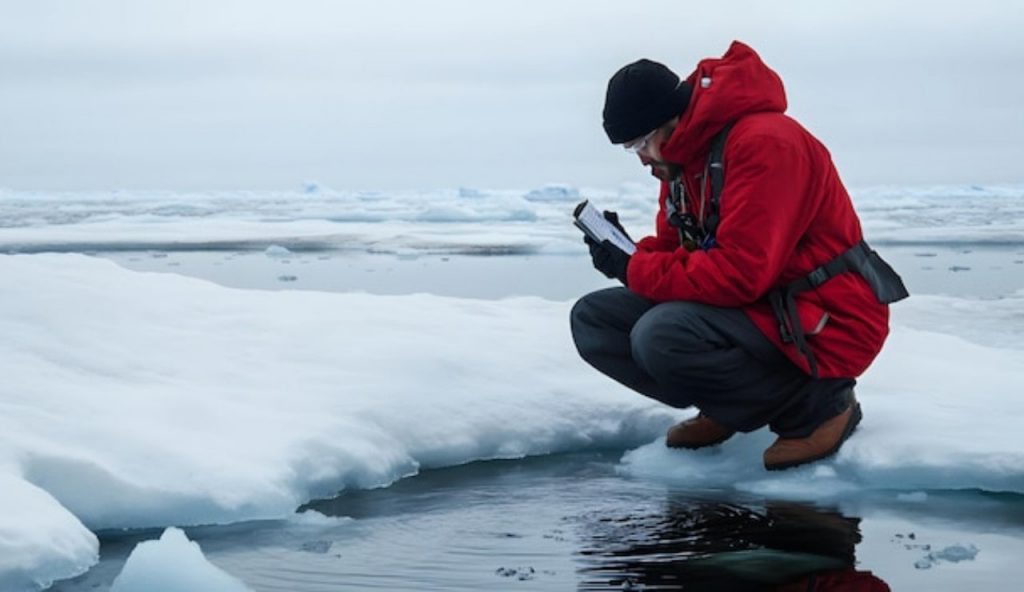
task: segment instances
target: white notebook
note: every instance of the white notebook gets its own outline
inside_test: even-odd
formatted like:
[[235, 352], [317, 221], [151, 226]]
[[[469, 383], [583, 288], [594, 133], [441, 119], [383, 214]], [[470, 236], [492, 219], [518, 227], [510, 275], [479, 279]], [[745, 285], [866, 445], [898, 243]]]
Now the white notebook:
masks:
[[589, 203], [588, 199], [577, 206], [574, 212], [574, 224], [593, 240], [600, 242], [607, 240], [631, 256], [636, 250], [635, 244], [618, 228], [607, 220], [599, 210]]

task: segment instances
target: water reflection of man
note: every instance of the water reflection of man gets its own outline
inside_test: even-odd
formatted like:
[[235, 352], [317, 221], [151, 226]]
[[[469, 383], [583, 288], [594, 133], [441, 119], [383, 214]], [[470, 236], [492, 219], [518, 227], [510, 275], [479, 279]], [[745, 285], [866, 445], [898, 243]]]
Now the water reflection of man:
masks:
[[889, 586], [870, 572], [855, 570], [855, 547], [860, 542], [859, 519], [845, 516], [835, 510], [819, 508], [808, 504], [770, 502], [762, 506], [725, 504], [688, 500], [673, 500], [664, 515], [616, 517], [603, 516], [585, 526], [585, 539], [590, 544], [581, 552], [589, 566], [582, 570], [585, 578], [580, 590], [606, 589], [610, 583], [625, 589], [757, 592], [889, 592]]

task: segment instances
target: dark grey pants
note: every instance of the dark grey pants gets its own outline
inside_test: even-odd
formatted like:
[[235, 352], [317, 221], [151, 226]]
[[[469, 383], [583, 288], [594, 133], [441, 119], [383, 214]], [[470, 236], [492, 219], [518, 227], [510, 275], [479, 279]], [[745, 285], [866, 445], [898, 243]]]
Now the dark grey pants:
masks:
[[624, 288], [611, 288], [587, 294], [576, 303], [570, 316], [574, 341], [582, 358], [603, 373], [635, 391], [676, 408], [695, 406], [708, 417], [737, 431], [751, 431], [767, 425], [778, 435], [791, 438], [807, 436], [819, 425], [846, 409], [850, 391], [855, 382], [852, 378], [814, 379], [798, 368], [765, 337], [741, 310], [680, 301], [656, 304]]

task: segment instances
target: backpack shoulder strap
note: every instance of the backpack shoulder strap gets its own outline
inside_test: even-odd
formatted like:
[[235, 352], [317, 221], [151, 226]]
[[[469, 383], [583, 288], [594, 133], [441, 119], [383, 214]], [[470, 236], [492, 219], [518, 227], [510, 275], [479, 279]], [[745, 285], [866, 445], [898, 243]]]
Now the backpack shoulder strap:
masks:
[[715, 137], [712, 142], [708, 160], [708, 168], [711, 185], [710, 207], [708, 217], [705, 223], [706, 230], [709, 236], [714, 236], [720, 219], [719, 206], [722, 189], [724, 185], [724, 160], [723, 155], [727, 137], [734, 124], [729, 122]]

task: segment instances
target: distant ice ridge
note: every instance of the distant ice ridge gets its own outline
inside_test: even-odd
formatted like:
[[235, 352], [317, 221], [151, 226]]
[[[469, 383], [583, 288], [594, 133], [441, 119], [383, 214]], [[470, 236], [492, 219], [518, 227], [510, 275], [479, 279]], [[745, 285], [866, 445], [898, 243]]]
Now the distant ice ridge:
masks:
[[[875, 489], [919, 491], [972, 488], [1024, 493], [1024, 436], [1018, 426], [1024, 411], [1024, 351], [1012, 333], [1019, 304], [916, 297], [893, 307], [893, 333], [885, 350], [857, 387], [866, 419], [834, 460], [775, 474], [761, 468], [760, 453], [772, 440], [766, 432], [740, 436], [713, 450], [669, 451], [659, 439], [667, 426], [690, 413], [669, 410], [621, 388], [581, 363], [570, 341], [567, 319], [570, 303], [528, 298], [488, 301], [436, 297], [235, 290], [172, 274], [132, 273], [106, 260], [74, 255], [0, 256], [0, 376], [0, 574], [0, 589], [31, 589], [79, 573], [96, 560], [96, 540], [87, 529], [204, 524], [288, 516], [304, 501], [344, 489], [382, 486], [423, 469], [473, 461], [604, 447], [636, 448], [624, 457], [621, 469], [639, 478], [671, 481], [691, 487], [732, 488], [775, 496], [821, 499]], [[1004, 347], [989, 345], [983, 328], [1002, 331]], [[940, 332], [927, 328], [929, 314], [941, 319]], [[941, 313], [950, 306], [973, 314]]]
[[854, 202], [863, 222], [866, 237], [877, 244], [945, 244], [954, 243], [1024, 245], [1024, 185], [968, 185], [970, 186], [890, 187], [878, 187], [852, 192]]
[[525, 194], [524, 198], [528, 201], [535, 202], [571, 202], [575, 203], [581, 200], [580, 191], [576, 188], [571, 186], [559, 184], [549, 184], [537, 189], [532, 190]]
[[[167, 248], [195, 245], [206, 247], [242, 248], [248, 240], [255, 251], [275, 244], [286, 248], [367, 250], [386, 252], [409, 248], [429, 252], [477, 252], [496, 247], [507, 253], [583, 253], [577, 230], [570, 224], [572, 207], [585, 198], [601, 209], [616, 210], [634, 238], [653, 233], [658, 191], [654, 181], [611, 188], [583, 188], [553, 184], [530, 190], [460, 189], [384, 192], [335, 191], [310, 182], [293, 191], [229, 192], [96, 192], [50, 193], [0, 190], [0, 252], [34, 252], [42, 249], [80, 251], [120, 248]], [[1024, 185], [992, 186], [884, 187], [851, 191], [869, 241], [879, 244], [937, 244], [980, 243], [1024, 245]]]

